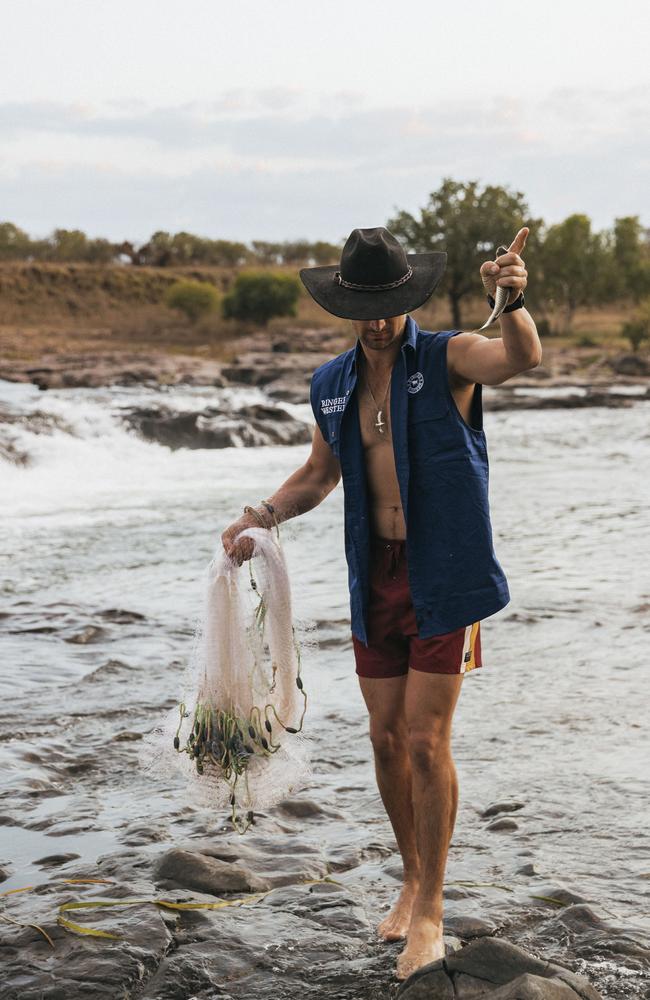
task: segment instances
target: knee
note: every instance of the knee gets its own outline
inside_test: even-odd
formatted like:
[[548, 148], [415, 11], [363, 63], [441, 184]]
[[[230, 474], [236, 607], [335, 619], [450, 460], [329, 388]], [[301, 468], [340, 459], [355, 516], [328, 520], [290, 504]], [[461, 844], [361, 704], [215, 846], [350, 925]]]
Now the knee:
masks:
[[407, 747], [413, 769], [422, 772], [431, 772], [441, 767], [448, 759], [451, 752], [450, 745], [450, 737], [447, 727], [440, 725], [432, 725], [425, 731], [414, 729], [408, 730]]
[[380, 761], [386, 762], [408, 753], [407, 744], [407, 731], [405, 725], [394, 725], [376, 724], [371, 721], [369, 734], [375, 757]]

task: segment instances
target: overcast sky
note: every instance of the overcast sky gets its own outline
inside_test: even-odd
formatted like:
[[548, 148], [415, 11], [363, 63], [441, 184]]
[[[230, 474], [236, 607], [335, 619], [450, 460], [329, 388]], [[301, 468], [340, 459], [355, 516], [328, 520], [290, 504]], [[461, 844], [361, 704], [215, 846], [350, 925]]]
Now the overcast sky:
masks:
[[597, 229], [611, 226], [617, 216], [635, 214], [650, 227], [650, 6], [646, 0], [513, 2], [460, 0], [449, 3], [372, 0], [229, 0], [64, 0], [10, 0], [4, 3], [0, 71], [0, 221], [13, 221], [34, 236], [44, 236], [56, 227], [81, 228], [92, 236], [143, 241], [157, 228], [228, 239], [344, 239], [353, 227], [384, 225], [397, 208], [417, 212], [444, 177], [506, 185], [525, 194], [533, 215], [555, 223], [574, 211], [588, 213]]

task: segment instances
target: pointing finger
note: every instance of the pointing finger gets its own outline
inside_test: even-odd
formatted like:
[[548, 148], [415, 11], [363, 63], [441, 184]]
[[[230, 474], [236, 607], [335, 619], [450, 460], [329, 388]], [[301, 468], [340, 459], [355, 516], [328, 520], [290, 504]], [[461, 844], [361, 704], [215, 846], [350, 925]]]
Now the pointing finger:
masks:
[[512, 243], [508, 249], [518, 254], [524, 248], [529, 231], [529, 227], [522, 227], [516, 235]]

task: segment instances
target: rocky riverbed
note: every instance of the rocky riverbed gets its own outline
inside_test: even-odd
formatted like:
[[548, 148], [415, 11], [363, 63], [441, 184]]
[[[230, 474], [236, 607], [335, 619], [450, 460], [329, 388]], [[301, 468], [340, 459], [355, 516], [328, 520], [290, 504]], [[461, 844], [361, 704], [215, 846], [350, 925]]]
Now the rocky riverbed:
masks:
[[[116, 350], [72, 352], [55, 346], [41, 350], [38, 358], [14, 356], [0, 359], [0, 379], [37, 384], [41, 390], [56, 388], [94, 388], [108, 386], [145, 386], [152, 387], [176, 385], [214, 386], [239, 385], [263, 387], [270, 398], [296, 403], [308, 402], [309, 376], [318, 365], [351, 346], [352, 340], [336, 329], [309, 329], [288, 327], [282, 334], [271, 334], [261, 331], [240, 337], [237, 342], [223, 346], [231, 360], [218, 361], [196, 354], [169, 353], [162, 350], [137, 351], [126, 347]], [[650, 357], [647, 352], [636, 353], [593, 347], [557, 347], [550, 338], [544, 341], [544, 360], [540, 366], [509, 381], [508, 387], [542, 386], [548, 389], [570, 386], [598, 389], [641, 383], [650, 386]]]
[[[456, 712], [452, 739], [461, 795], [444, 888], [447, 958], [401, 985], [393, 976], [400, 944], [377, 941], [374, 928], [398, 893], [401, 862], [375, 783], [366, 714], [355, 677], [350, 640], [340, 486], [315, 511], [282, 526], [297, 618], [309, 625], [303, 657], [313, 772], [306, 786], [262, 814], [243, 838], [233, 831], [228, 817], [189, 800], [181, 774], [147, 771], [147, 735], [177, 702], [203, 592], [203, 573], [224, 528], [246, 504], [267, 495], [307, 457], [308, 441], [196, 446], [207, 413], [216, 436], [222, 417], [309, 428], [309, 404], [271, 399], [266, 384], [133, 386], [39, 390], [34, 384], [0, 382], [0, 400], [16, 454], [0, 460], [0, 650], [4, 669], [0, 675], [0, 938], [1, 1000], [92, 998], [340, 998], [493, 996], [497, 999], [645, 998], [650, 993], [649, 840], [645, 764], [647, 643], [650, 622], [648, 490], [640, 471], [650, 464], [649, 406], [643, 382], [615, 387], [628, 404], [525, 408], [520, 396], [546, 392], [541, 385], [515, 388], [513, 405], [500, 412], [485, 389], [494, 543], [511, 585], [512, 603], [483, 624], [483, 668], [467, 676]], [[173, 427], [183, 437], [161, 443], [159, 430], [171, 416], [188, 417]], [[91, 937], [57, 922], [58, 918], [120, 937]], [[553, 394], [583, 396], [586, 386], [554, 387]], [[124, 904], [60, 910], [63, 904], [87, 902]], [[256, 407], [282, 408], [277, 420]]]

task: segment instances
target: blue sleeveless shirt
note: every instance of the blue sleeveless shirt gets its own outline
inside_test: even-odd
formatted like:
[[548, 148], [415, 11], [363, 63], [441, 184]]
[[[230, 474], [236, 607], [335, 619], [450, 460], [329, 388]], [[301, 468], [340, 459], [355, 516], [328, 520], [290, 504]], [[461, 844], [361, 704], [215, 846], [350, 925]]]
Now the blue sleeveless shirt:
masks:
[[[390, 410], [395, 464], [406, 528], [406, 550], [409, 585], [420, 639], [446, 633], [495, 614], [511, 601], [507, 581], [494, 551], [488, 497], [489, 470], [486, 437], [483, 427], [481, 382], [476, 384], [472, 406], [472, 427], [461, 417], [449, 387], [446, 356], [448, 340], [462, 331], [425, 332], [408, 314], [401, 350], [392, 369]], [[358, 339], [355, 347], [318, 367], [311, 378], [310, 399], [314, 416], [324, 438], [340, 462], [344, 495], [345, 549], [348, 568], [352, 633], [367, 646], [370, 529], [365, 461], [359, 422], [357, 383], [357, 361], [362, 349]]]

